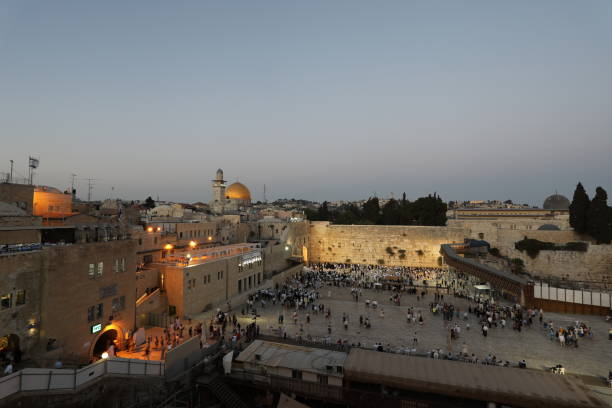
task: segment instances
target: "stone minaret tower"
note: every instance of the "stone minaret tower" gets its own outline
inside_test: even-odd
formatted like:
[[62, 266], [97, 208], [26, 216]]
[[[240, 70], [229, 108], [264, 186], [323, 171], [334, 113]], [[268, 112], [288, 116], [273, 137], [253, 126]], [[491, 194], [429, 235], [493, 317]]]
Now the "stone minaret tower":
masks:
[[226, 189], [225, 181], [223, 178], [223, 169], [218, 169], [216, 173], [216, 179], [212, 180], [213, 192], [213, 200], [216, 202], [223, 202], [225, 199], [225, 187]]

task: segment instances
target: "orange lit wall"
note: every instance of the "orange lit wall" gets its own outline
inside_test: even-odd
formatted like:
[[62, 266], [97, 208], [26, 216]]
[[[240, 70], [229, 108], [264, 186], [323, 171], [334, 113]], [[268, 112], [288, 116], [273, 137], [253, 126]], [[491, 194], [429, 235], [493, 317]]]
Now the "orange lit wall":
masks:
[[60, 218], [67, 217], [73, 214], [72, 209], [72, 198], [71, 194], [67, 194], [52, 192], [38, 191], [34, 191], [33, 204], [33, 215], [45, 218]]

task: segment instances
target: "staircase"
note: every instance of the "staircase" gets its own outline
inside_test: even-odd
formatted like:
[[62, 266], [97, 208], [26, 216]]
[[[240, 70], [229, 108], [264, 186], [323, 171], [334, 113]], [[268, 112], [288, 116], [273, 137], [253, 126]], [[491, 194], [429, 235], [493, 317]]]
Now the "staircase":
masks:
[[201, 382], [208, 387], [213, 394], [220, 400], [224, 407], [229, 408], [248, 408], [248, 405], [242, 401], [234, 391], [217, 376], [210, 378], [209, 381], [205, 380]]

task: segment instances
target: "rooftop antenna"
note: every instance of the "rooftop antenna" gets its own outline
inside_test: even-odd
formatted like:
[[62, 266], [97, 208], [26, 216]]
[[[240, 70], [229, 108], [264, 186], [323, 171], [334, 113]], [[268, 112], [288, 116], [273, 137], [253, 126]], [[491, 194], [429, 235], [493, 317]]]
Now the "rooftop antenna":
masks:
[[10, 173], [8, 182], [12, 184], [13, 176], [14, 161], [10, 160]]
[[91, 202], [91, 198], [93, 189], [93, 182], [97, 180], [93, 178], [88, 178], [84, 180], [87, 180], [88, 182], [88, 202]]
[[34, 170], [39, 167], [39, 159], [31, 156], [29, 156], [29, 166], [28, 164], [29, 170], [29, 184], [31, 185], [33, 184]]
[[76, 194], [75, 185], [76, 177], [77, 175], [73, 173], [71, 173], [71, 192], [73, 200], [76, 198]]
[[266, 192], [266, 184], [264, 184], [263, 187], [263, 202], [266, 203], [267, 203]]

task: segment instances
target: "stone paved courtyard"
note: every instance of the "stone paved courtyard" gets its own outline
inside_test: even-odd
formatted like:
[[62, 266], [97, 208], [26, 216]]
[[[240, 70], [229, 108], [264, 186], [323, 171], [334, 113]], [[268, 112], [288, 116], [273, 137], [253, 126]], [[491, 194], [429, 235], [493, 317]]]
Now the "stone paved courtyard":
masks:
[[[530, 368], [542, 369], [562, 363], [568, 373], [605, 377], [612, 368], [612, 341], [608, 340], [608, 330], [612, 325], [601, 316], [565, 315], [544, 312], [545, 321], [552, 320], [556, 327], [569, 325], [576, 320], [581, 320], [594, 329], [593, 339], [581, 338], [578, 347], [561, 347], [558, 342], [549, 340], [546, 332], [536, 320], [531, 328], [525, 327], [520, 333], [510, 328], [492, 328], [484, 338], [475, 315], [469, 314], [468, 321], [456, 318], [451, 322], [445, 322], [440, 315], [433, 315], [429, 309], [429, 304], [435, 298], [432, 291], [418, 302], [416, 295], [402, 295], [401, 306], [392, 305], [389, 299], [391, 291], [364, 290], [359, 302], [353, 301], [348, 288], [326, 286], [320, 289], [321, 297], [318, 301], [331, 309], [332, 315], [330, 321], [332, 326], [331, 341], [335, 343], [338, 339], [347, 340], [349, 344], [358, 342], [370, 348], [377, 342], [382, 342], [385, 347], [389, 344], [392, 349], [413, 348], [413, 339], [415, 331], [418, 339], [417, 352], [425, 352], [439, 348], [446, 352], [450, 341], [447, 326], [458, 323], [461, 328], [460, 338], [451, 342], [453, 353], [460, 352], [465, 341], [470, 356], [473, 352], [480, 361], [489, 353], [500, 359], [515, 363], [524, 358]], [[310, 311], [311, 323], [306, 324], [306, 311], [300, 310], [298, 324], [294, 324], [292, 317], [293, 310], [284, 310], [284, 324], [279, 331], [278, 317], [282, 308], [269, 303], [263, 310], [258, 302], [257, 307], [258, 316], [257, 321], [263, 334], [282, 335], [283, 330], [292, 338], [299, 334], [300, 323], [303, 327], [303, 337], [312, 336], [313, 340], [321, 340], [328, 337], [328, 320], [321, 314], [315, 315]], [[422, 312], [424, 324], [406, 323], [406, 311], [410, 305]], [[469, 305], [468, 300], [445, 295], [445, 300], [460, 308], [462, 315]], [[359, 315], [370, 318], [372, 328], [366, 329], [359, 326]], [[234, 308], [242, 326], [253, 321], [251, 316], [240, 316], [240, 308]], [[365, 308], [365, 299], [378, 300], [378, 309]], [[342, 313], [348, 314], [350, 322], [347, 331], [342, 324]], [[384, 317], [380, 317], [380, 308], [384, 309]], [[466, 323], [470, 323], [471, 329], [466, 331]], [[331, 297], [326, 296], [331, 289]]]

